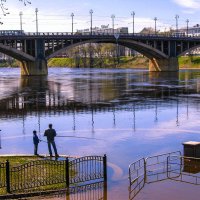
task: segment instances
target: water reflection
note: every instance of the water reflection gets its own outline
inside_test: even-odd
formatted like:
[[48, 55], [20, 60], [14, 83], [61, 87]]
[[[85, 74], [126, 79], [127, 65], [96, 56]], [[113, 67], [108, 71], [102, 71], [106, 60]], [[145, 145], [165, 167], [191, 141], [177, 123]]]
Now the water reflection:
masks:
[[[142, 190], [146, 190], [147, 184], [154, 184], [162, 182], [166, 182], [170, 181], [171, 182], [176, 181], [180, 183], [184, 183], [188, 184], [193, 185], [195, 191], [195, 186], [200, 186], [200, 159], [193, 157], [186, 157], [181, 155], [181, 152], [173, 152], [171, 153], [163, 154], [141, 159], [133, 163], [129, 167], [129, 200], [138, 199], [145, 199], [146, 193]], [[176, 197], [176, 192], [168, 191], [174, 200]], [[161, 196], [162, 196], [161, 190], [156, 192]], [[148, 195], [148, 200], [155, 199], [149, 196]], [[187, 199], [189, 198], [184, 198], [184, 193], [182, 199]], [[175, 184], [174, 188], [178, 187]], [[166, 189], [165, 192], [166, 195]]]
[[107, 200], [107, 190], [104, 186], [104, 182], [96, 182], [98, 183], [93, 183], [80, 186], [75, 186], [68, 189], [70, 190], [65, 190], [54, 192], [54, 194], [47, 196], [49, 195], [44, 196], [44, 199], [48, 199], [71, 200], [79, 200], [77, 199], [86, 200]]
[[[152, 74], [146, 71], [129, 70], [79, 69], [60, 69], [51, 69], [48, 77], [40, 77], [20, 78], [19, 73], [11, 73], [15, 68], [0, 74], [0, 120], [2, 132], [2, 145], [1, 154], [14, 153], [32, 153], [32, 130], [36, 128], [41, 139], [44, 131], [50, 122], [54, 124], [58, 134], [64, 136], [72, 136], [92, 138], [101, 140], [87, 140], [71, 138], [57, 138], [56, 142], [59, 147], [60, 154], [75, 155], [81, 156], [94, 154], [98, 155], [107, 154], [112, 167], [109, 167], [109, 178], [108, 199], [128, 199], [127, 184], [127, 167], [131, 161], [144, 156], [154, 155], [160, 153], [174, 151], [178, 150], [184, 141], [194, 140], [199, 137], [198, 119], [200, 108], [199, 94], [200, 88], [200, 71], [182, 71], [178, 74]], [[41, 143], [39, 147], [39, 153], [46, 154], [47, 150], [46, 144]]]
[[[143, 75], [142, 81], [137, 79], [141, 79], [127, 74], [123, 74], [117, 78], [113, 75], [113, 77], [110, 75], [101, 80], [96, 79], [93, 77], [87, 77], [80, 80], [77, 78], [72, 79], [66, 84], [62, 82], [49, 80], [45, 77], [22, 77], [20, 80], [20, 86], [5, 98], [0, 98], [0, 103], [1, 117], [7, 118], [8, 117], [16, 117], [25, 116], [29, 114], [37, 116], [39, 113], [44, 114], [55, 112], [61, 112], [65, 111], [73, 113], [73, 119], [74, 123], [73, 128], [75, 130], [76, 113], [81, 112], [91, 112], [91, 116], [92, 126], [94, 126], [95, 120], [94, 115], [96, 111], [100, 112], [111, 111], [113, 114], [113, 126], [116, 127], [116, 111], [121, 110], [125, 110], [127, 109], [132, 111], [134, 120], [135, 122], [135, 114], [138, 109], [155, 109], [155, 122], [158, 121], [159, 116], [158, 108], [172, 99], [176, 102], [177, 108], [177, 124], [178, 126], [179, 104], [179, 95], [182, 100], [187, 100], [187, 116], [188, 114], [188, 95], [193, 94], [197, 92], [196, 88], [192, 85], [186, 86], [179, 82], [177, 78], [177, 74], [175, 74], [176, 78], [171, 77], [171, 74], [155, 74], [153, 79], [151, 72], [149, 76], [151, 80], [148, 80], [148, 75]], [[6, 94], [7, 82], [1, 92]], [[12, 82], [8, 84], [10, 88]]]

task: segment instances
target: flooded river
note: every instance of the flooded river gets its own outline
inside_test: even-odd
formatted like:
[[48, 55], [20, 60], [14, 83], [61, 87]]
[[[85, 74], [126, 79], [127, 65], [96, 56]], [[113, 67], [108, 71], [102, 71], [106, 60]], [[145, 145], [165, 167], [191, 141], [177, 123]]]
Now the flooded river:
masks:
[[[129, 164], [141, 158], [176, 151], [183, 151], [183, 147], [182, 143], [190, 140], [200, 141], [200, 71], [196, 70], [186, 71], [183, 70], [178, 73], [150, 73], [144, 70], [104, 69], [77, 69], [57, 68], [49, 69], [49, 73], [48, 77], [20, 77], [20, 69], [2, 68], [0, 71], [0, 127], [1, 131], [0, 140], [1, 144], [0, 154], [33, 154], [32, 131], [35, 129], [39, 134], [40, 139], [45, 140], [43, 134], [49, 123], [52, 123], [59, 137], [55, 138], [59, 154], [64, 154], [74, 156], [97, 155], [102, 155], [106, 154], [108, 158], [108, 199], [115, 200], [121, 200], [128, 199], [129, 195], [128, 188], [129, 184], [128, 179], [128, 168]], [[162, 200], [162, 197], [154, 197], [161, 195], [157, 189], [159, 185], [154, 188], [148, 187], [137, 197], [141, 199], [157, 199]], [[39, 153], [44, 154], [48, 153], [47, 145], [43, 141], [39, 145]], [[195, 189], [195, 193], [190, 189], [191, 194], [190, 200], [196, 199], [200, 192]], [[169, 188], [166, 182], [166, 186], [160, 185], [160, 187]], [[179, 187], [180, 190], [189, 187]], [[150, 193], [155, 195], [151, 198]], [[178, 198], [169, 197], [173, 200]]]

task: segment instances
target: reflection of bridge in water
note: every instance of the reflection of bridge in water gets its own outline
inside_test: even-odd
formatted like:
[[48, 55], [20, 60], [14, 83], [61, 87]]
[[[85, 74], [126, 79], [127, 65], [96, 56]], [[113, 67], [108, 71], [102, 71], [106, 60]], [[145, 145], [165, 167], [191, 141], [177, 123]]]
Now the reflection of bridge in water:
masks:
[[[192, 98], [188, 99], [188, 95], [190, 94], [196, 93], [196, 87], [192, 88], [188, 88], [188, 86], [185, 82], [183, 85], [178, 85], [178, 80], [170, 83], [170, 79], [165, 85], [161, 82], [155, 82], [153, 81], [146, 85], [143, 85], [143, 82], [129, 83], [129, 77], [113, 82], [108, 80], [104, 83], [103, 81], [95, 83], [90, 80], [85, 80], [85, 83], [80, 82], [78, 78], [74, 80], [67, 85], [62, 85], [58, 82], [49, 81], [45, 78], [41, 77], [31, 77], [27, 78], [22, 78], [20, 84], [20, 88], [15, 92], [0, 100], [0, 116], [3, 118], [9, 118], [24, 117], [28, 115], [38, 116], [39, 115], [47, 115], [52, 113], [57, 114], [73, 113], [74, 115], [82, 112], [94, 114], [97, 112], [112, 112], [114, 113], [121, 110], [135, 113], [138, 110], [155, 109], [155, 119], [157, 119], [159, 106], [166, 104], [172, 104], [173, 99], [173, 104], [177, 104], [177, 116], [178, 114], [178, 108], [180, 103], [183, 103], [184, 99], [187, 106], [192, 103]], [[150, 76], [149, 75], [147, 82], [149, 81]], [[114, 90], [111, 88], [117, 88]], [[179, 101], [180, 97], [182, 101]]]

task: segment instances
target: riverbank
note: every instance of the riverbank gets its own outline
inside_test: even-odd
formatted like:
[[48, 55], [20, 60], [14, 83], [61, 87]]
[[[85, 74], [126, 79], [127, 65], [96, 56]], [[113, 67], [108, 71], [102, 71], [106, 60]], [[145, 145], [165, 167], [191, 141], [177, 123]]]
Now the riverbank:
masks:
[[90, 67], [90, 65], [95, 68], [148, 68], [148, 59], [144, 57], [120, 57], [119, 60], [119, 62], [117, 58], [113, 58], [109, 57], [111, 58], [94, 58], [91, 60], [88, 58], [84, 59], [84, 58], [75, 59], [71, 58], [53, 58], [48, 61], [48, 66], [51, 67], [65, 67], [67, 66], [73, 68], [78, 66], [78, 67], [82, 68], [86, 68]]
[[[141, 56], [142, 57], [120, 57], [119, 60], [119, 64], [117, 58], [93, 58], [91, 62], [89, 58], [84, 59], [82, 58], [77, 59], [79, 60], [72, 58], [51, 58], [48, 62], [48, 67], [67, 67], [65, 66], [72, 68], [78, 67], [83, 68], [89, 68], [91, 63], [93, 68], [131, 68], [148, 69], [149, 61], [149, 59]], [[200, 69], [200, 56], [184, 56], [178, 58], [179, 62], [179, 68], [182, 69]], [[19, 67], [19, 62], [15, 60], [11, 61], [5, 61], [5, 60], [0, 62], [0, 67]]]
[[[119, 64], [118, 63], [117, 59], [109, 58], [104, 58], [101, 62], [103, 63], [99, 63], [99, 59], [97, 58], [93, 59], [93, 67], [96, 68], [135, 68], [148, 69], [149, 61], [149, 59], [145, 57], [120, 57]], [[77, 66], [77, 64], [74, 59], [70, 58], [53, 58], [48, 61], [48, 66], [51, 67], [63, 67], [68, 66], [73, 68], [78, 66], [81, 67], [89, 67], [89, 59], [87, 59], [86, 64], [80, 59], [80, 61]], [[184, 56], [178, 58], [179, 62], [179, 65], [180, 69], [200, 69], [200, 56]]]
[[183, 57], [179, 57], [179, 68], [182, 69], [200, 69], [200, 56], [181, 56]]

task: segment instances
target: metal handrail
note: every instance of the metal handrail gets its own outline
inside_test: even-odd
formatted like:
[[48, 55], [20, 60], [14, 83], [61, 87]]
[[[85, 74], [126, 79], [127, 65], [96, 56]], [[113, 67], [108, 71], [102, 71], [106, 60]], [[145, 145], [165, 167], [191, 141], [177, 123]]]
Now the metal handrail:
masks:
[[[93, 32], [92, 34], [88, 32], [84, 33], [79, 32], [71, 34], [73, 33], [69, 32], [37, 32], [39, 33], [33, 32], [24, 32], [18, 31], [20, 32], [8, 33], [1, 33], [0, 31], [0, 37], [9, 36], [22, 37], [35, 36], [33, 37], [40, 36], [61, 36], [66, 37], [66, 36], [74, 38], [82, 36], [88, 36], [92, 38], [97, 36], [100, 37], [108, 36], [115, 37], [115, 34], [111, 33], [105, 33], [107, 32], [99, 33], [95, 33]], [[144, 38], [148, 37], [153, 39], [158, 38], [171, 38], [186, 39], [191, 38], [200, 39], [200, 36], [190, 35], [176, 35], [167, 33], [157, 34], [152, 34], [146, 33], [148, 34], [140, 33], [118, 33], [120, 37], [128, 37], [135, 38], [140, 37], [140, 38], [144, 37]]]

